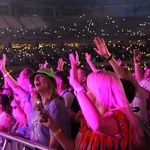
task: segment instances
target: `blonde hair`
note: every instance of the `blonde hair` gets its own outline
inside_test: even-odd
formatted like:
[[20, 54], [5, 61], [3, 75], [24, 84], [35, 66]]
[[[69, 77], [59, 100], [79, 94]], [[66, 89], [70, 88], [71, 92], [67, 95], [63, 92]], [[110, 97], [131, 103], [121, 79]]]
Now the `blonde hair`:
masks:
[[142, 131], [141, 130], [139, 126], [136, 118], [131, 109], [128, 101], [123, 88], [122, 84], [120, 80], [114, 73], [107, 71], [103, 71], [101, 72], [96, 72], [89, 74], [89, 76], [87, 78], [87, 85], [89, 89], [94, 95], [96, 98], [96, 99], [102, 108], [103, 112], [101, 112], [103, 116], [103, 114], [110, 109], [117, 109], [121, 111], [122, 113], [126, 115], [128, 120], [130, 124], [130, 132], [131, 142], [128, 144], [131, 145], [134, 143], [135, 146], [141, 146], [141, 137], [143, 137]]

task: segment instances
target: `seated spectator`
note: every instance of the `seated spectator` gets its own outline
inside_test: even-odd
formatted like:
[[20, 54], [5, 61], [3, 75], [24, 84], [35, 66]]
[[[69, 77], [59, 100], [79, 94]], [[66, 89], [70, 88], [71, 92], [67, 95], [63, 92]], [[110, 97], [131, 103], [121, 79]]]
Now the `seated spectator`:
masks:
[[[41, 108], [40, 110], [42, 111], [43, 107], [49, 112], [55, 121], [58, 126], [60, 127], [63, 132], [69, 136], [70, 136], [70, 117], [68, 112], [62, 100], [58, 94], [57, 91], [57, 87], [55, 79], [54, 73], [49, 70], [51, 69], [45, 68], [40, 68], [38, 71], [32, 74], [31, 75], [29, 79], [30, 79], [30, 83], [35, 87], [35, 89], [38, 93], [39, 94], [37, 98]], [[40, 112], [36, 109], [33, 109], [31, 113], [30, 114], [31, 119], [29, 123], [32, 133], [31, 138], [34, 142], [42, 144], [46, 146], [49, 146], [55, 149], [60, 149], [62, 148], [61, 145], [51, 130], [43, 125], [38, 120], [38, 116]], [[33, 100], [33, 103], [37, 101], [35, 100]], [[45, 120], [47, 120], [47, 118], [45, 115]]]

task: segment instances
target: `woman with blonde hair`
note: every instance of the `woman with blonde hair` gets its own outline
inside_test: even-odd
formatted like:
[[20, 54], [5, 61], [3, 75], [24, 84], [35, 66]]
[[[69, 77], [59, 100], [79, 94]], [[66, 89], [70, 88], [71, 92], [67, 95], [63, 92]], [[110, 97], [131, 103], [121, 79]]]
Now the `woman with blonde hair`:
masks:
[[[87, 119], [84, 112], [84, 115], [90, 126], [96, 133], [106, 135], [102, 137], [104, 137], [106, 144], [104, 149], [112, 146], [112, 150], [113, 149], [115, 148], [115, 149], [119, 147], [125, 149], [138, 149], [142, 148], [142, 142], [143, 134], [139, 127], [138, 122], [136, 118], [131, 109], [127, 99], [121, 82], [117, 76], [114, 73], [106, 71], [101, 71], [103, 72], [92, 73], [88, 76], [87, 81], [87, 85], [89, 89], [96, 97], [98, 106], [100, 107], [94, 108], [98, 110], [98, 112], [94, 112], [89, 115], [89, 112], [87, 115]], [[90, 116], [92, 119], [92, 121], [90, 121]], [[106, 120], [109, 118], [111, 120]]]
[[[56, 136], [55, 136], [64, 149], [92, 150], [97, 150], [95, 149], [104, 150], [119, 150], [117, 149], [126, 150], [137, 150], [146, 149], [143, 132], [140, 128], [138, 120], [132, 111], [124, 91], [123, 86], [120, 80], [116, 74], [108, 71], [104, 71], [94, 72], [88, 75], [87, 80], [87, 86], [89, 90], [96, 98], [96, 102], [91, 101], [85, 91], [82, 85], [78, 82], [77, 69], [77, 62], [74, 54], [70, 54], [69, 56], [71, 64], [70, 75], [70, 83], [74, 89], [74, 93], [76, 94], [78, 101], [85, 119], [82, 120], [80, 129], [75, 141], [65, 135], [60, 129], [49, 114], [47, 113], [48, 117], [48, 121], [42, 123], [54, 132]], [[43, 122], [42, 115], [41, 114], [38, 119]]]

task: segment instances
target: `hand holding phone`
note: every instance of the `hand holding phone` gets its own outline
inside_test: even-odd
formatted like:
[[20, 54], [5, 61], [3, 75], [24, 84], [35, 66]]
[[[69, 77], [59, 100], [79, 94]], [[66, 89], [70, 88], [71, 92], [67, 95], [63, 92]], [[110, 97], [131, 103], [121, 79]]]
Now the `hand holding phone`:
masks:
[[36, 110], [37, 108], [38, 112], [39, 110], [42, 115], [45, 121], [47, 121], [47, 116], [45, 112], [44, 111], [43, 112], [44, 108], [42, 101], [39, 99], [38, 101], [37, 99], [36, 106]]

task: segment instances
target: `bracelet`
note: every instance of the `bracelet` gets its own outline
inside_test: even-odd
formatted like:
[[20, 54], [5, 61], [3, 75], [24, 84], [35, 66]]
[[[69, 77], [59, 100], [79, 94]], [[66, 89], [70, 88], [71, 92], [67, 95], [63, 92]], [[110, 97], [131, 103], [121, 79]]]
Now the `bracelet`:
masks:
[[56, 136], [60, 134], [62, 130], [59, 128], [55, 133], [54, 131], [53, 135]]
[[112, 55], [112, 54], [105, 60], [110, 61], [111, 60], [113, 56]]
[[133, 64], [137, 65], [140, 65], [140, 62], [136, 63]]
[[7, 73], [2, 76], [6, 77], [10, 74], [9, 73], [8, 71]]
[[82, 86], [80, 86], [80, 87], [74, 90], [75, 97], [76, 96], [78, 96], [76, 95], [82, 91], [85, 92], [85, 88]]

